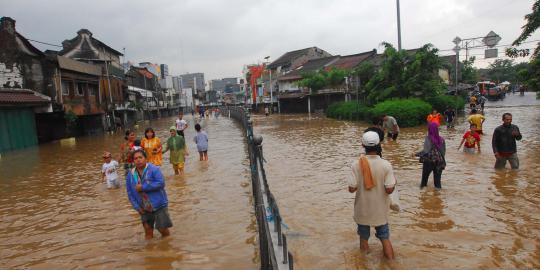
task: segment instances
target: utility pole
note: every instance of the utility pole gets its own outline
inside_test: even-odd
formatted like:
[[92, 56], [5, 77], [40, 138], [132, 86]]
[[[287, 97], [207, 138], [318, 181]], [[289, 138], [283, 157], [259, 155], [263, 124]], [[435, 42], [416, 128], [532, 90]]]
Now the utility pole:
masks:
[[272, 71], [273, 70], [269, 69], [270, 74], [269, 75], [269, 80], [270, 96], [270, 113], [273, 114], [273, 95], [272, 78]]
[[399, 0], [396, 0], [397, 14], [397, 18], [398, 36], [398, 51], [402, 49], [401, 42], [401, 34], [400, 17], [400, 5]]

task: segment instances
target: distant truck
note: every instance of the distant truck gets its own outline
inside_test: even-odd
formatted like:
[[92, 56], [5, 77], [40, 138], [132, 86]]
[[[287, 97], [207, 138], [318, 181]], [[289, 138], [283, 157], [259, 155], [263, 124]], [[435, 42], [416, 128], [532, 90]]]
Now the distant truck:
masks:
[[480, 95], [484, 96], [489, 100], [497, 100], [504, 99], [505, 97], [505, 91], [494, 83], [490, 81], [477, 82], [476, 87]]
[[489, 88], [487, 91], [487, 95], [485, 96], [489, 99], [487, 100], [501, 100], [505, 98], [505, 96], [506, 92], [500, 87], [499, 86], [495, 86], [496, 87]]
[[486, 96], [488, 93], [488, 89], [498, 86], [496, 84], [490, 81], [481, 81], [483, 82], [478, 82], [476, 85], [477, 90], [481, 93], [479, 94]]

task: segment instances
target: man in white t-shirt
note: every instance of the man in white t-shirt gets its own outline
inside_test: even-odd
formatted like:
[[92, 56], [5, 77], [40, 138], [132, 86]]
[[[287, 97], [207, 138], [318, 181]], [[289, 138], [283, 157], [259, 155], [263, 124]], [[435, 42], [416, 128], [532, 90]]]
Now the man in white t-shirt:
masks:
[[393, 248], [389, 239], [390, 233], [388, 222], [390, 203], [389, 194], [393, 193], [396, 182], [391, 164], [379, 156], [377, 150], [380, 146], [380, 139], [378, 134], [373, 131], [368, 131], [363, 134], [362, 141], [362, 145], [365, 149], [366, 155], [362, 155], [359, 160], [354, 161], [351, 166], [351, 172], [349, 180], [349, 192], [355, 193], [354, 214], [354, 220], [357, 224], [357, 232], [360, 238], [360, 249], [367, 252], [369, 249], [368, 240], [370, 236], [370, 228], [375, 226], [376, 236], [381, 242], [383, 246], [383, 251], [386, 258], [390, 259], [394, 258]]
[[112, 156], [110, 152], [105, 152], [103, 156], [104, 161], [105, 161], [103, 165], [102, 166], [102, 175], [105, 180], [106, 180], [107, 184], [108, 189], [114, 188], [118, 188], [120, 187], [120, 183], [117, 171], [118, 171], [119, 165], [117, 161], [112, 159]]
[[183, 137], [184, 137], [184, 131], [188, 126], [188, 125], [187, 121], [183, 119], [183, 112], [180, 112], [178, 117], [175, 122], [176, 126], [176, 128], [177, 134]]

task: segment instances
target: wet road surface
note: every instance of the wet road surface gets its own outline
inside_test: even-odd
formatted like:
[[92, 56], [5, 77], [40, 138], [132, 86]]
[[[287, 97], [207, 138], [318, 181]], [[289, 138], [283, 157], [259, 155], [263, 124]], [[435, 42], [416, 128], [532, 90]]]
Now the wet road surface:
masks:
[[[382, 259], [382, 247], [372, 233], [370, 240], [371, 253], [365, 254], [360, 253], [356, 227], [352, 218], [354, 195], [347, 192], [347, 179], [352, 161], [358, 158], [360, 150], [360, 137], [367, 124], [329, 119], [322, 116], [292, 115], [254, 116], [255, 132], [263, 135], [267, 174], [270, 187], [276, 198], [285, 222], [288, 226], [288, 242], [295, 259], [295, 269], [540, 269], [540, 263], [540, 144], [540, 101], [536, 100], [532, 92], [523, 97], [518, 95], [509, 95], [504, 101], [487, 103], [482, 145], [482, 155], [467, 155], [457, 150], [462, 135], [469, 127], [461, 116], [455, 130], [441, 129], [441, 134], [447, 141], [447, 167], [442, 176], [443, 191], [434, 191], [431, 175], [427, 189], [420, 190], [421, 164], [411, 155], [421, 149], [427, 128], [402, 128], [397, 142], [384, 142], [382, 155], [393, 164], [404, 209], [402, 213], [390, 213], [391, 238], [398, 258], [391, 264]], [[495, 161], [491, 148], [491, 138], [494, 128], [501, 124], [501, 115], [505, 112], [512, 112], [514, 124], [518, 125], [523, 135], [523, 140], [517, 143], [521, 167], [518, 171], [507, 170], [496, 172], [493, 167]]]

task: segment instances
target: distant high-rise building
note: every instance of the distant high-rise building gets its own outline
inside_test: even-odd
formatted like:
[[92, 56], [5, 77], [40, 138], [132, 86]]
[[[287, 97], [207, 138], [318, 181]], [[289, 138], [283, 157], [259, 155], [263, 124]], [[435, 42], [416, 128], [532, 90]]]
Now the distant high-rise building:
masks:
[[233, 85], [237, 85], [238, 83], [238, 78], [234, 78], [232, 76], [231, 78], [215, 79], [210, 81], [210, 90], [213, 90], [217, 92], [223, 93], [225, 90], [227, 86]]
[[169, 74], [168, 65], [166, 64], [162, 64], [160, 65], [161, 73], [161, 77], [162, 79], [166, 78]]
[[204, 73], [187, 73], [189, 74], [184, 74], [179, 76], [181, 80], [181, 88], [191, 88], [195, 90], [195, 92], [200, 90], [204, 91], [205, 89], [205, 84]]

